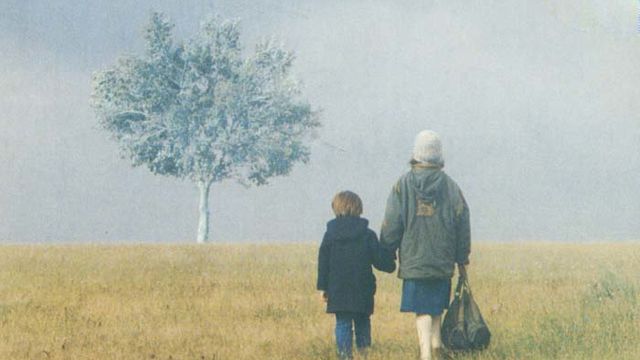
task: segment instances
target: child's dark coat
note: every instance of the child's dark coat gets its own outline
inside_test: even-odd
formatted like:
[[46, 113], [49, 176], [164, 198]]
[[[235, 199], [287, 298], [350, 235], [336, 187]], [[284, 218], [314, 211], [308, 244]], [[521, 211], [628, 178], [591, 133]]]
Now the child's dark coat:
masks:
[[368, 228], [368, 220], [359, 217], [343, 216], [332, 220], [327, 223], [327, 228], [320, 247], [318, 265], [317, 289], [325, 291], [328, 297], [327, 312], [331, 313], [342, 312], [351, 312], [372, 314], [374, 305], [374, 295], [376, 288], [376, 280], [372, 270], [372, 265], [381, 271], [390, 272], [395, 271], [395, 258], [394, 254], [380, 247], [376, 234]]

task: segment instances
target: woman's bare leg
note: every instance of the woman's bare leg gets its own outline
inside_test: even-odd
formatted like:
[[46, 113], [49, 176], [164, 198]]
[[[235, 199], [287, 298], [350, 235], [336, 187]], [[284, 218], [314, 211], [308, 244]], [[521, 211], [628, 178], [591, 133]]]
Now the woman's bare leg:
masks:
[[434, 348], [441, 348], [442, 346], [441, 333], [441, 315], [437, 315], [439, 316], [432, 316], [432, 323], [431, 342], [431, 346]]
[[432, 321], [431, 342], [431, 346], [434, 358], [438, 359], [440, 355], [442, 347], [441, 332], [441, 315], [436, 316], [432, 316]]
[[420, 347], [420, 360], [431, 360], [431, 349], [432, 327], [432, 317], [429, 315], [421, 315], [417, 314], [416, 319], [416, 324]]

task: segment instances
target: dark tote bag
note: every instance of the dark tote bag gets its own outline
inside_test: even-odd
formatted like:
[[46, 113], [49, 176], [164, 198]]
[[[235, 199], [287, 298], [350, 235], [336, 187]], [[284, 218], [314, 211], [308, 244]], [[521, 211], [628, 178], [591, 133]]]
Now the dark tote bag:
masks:
[[445, 346], [452, 351], [468, 351], [485, 349], [489, 345], [491, 335], [489, 330], [472, 295], [467, 276], [466, 271], [462, 268], [457, 285], [454, 298], [444, 318], [442, 326], [442, 339]]

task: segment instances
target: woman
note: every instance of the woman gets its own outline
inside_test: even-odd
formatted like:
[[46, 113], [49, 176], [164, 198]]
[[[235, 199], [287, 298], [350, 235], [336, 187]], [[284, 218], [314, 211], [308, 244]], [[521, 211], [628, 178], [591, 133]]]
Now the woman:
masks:
[[438, 135], [434, 131], [425, 130], [418, 134], [415, 141], [410, 171], [403, 175], [394, 186], [388, 199], [380, 237], [381, 245], [393, 251], [399, 249], [399, 268], [398, 275], [403, 281], [401, 311], [415, 313], [422, 360], [432, 360], [432, 353], [437, 357], [442, 347], [440, 333], [441, 315], [450, 302], [451, 282], [456, 262], [460, 268], [469, 263], [470, 239], [469, 210], [461, 191], [454, 181], [442, 171], [444, 165], [441, 142]]

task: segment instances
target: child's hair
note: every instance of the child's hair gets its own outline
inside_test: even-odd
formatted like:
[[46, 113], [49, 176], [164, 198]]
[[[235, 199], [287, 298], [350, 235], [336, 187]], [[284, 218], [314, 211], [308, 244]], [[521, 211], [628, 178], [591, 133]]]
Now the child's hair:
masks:
[[361, 216], [363, 207], [362, 202], [358, 195], [350, 191], [342, 191], [335, 195], [332, 201], [332, 207], [333, 211], [336, 216]]

